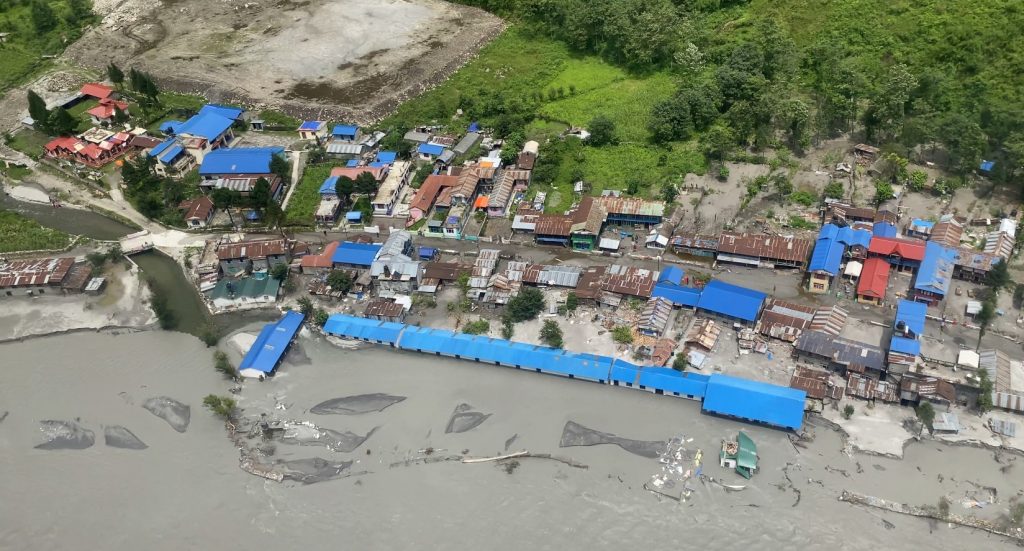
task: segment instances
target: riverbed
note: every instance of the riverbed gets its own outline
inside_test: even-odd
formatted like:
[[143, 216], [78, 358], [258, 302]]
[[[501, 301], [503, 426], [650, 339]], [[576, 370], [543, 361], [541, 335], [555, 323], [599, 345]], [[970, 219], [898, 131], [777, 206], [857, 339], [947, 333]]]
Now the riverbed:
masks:
[[[4, 383], [0, 388], [0, 429], [0, 516], [0, 549], [322, 547], [333, 541], [355, 549], [596, 549], [755, 546], [763, 548], [843, 549], [914, 548], [959, 549], [1005, 541], [979, 532], [856, 507], [836, 501], [844, 488], [917, 505], [935, 504], [943, 493], [953, 499], [952, 512], [966, 513], [958, 498], [987, 485], [997, 489], [998, 502], [981, 513], [995, 515], [1024, 484], [1024, 474], [1015, 455], [998, 464], [990, 450], [927, 443], [909, 445], [904, 461], [843, 453], [839, 435], [824, 427], [812, 427], [814, 440], [795, 447], [786, 433], [701, 414], [696, 402], [461, 361], [382, 349], [341, 350], [316, 337], [304, 336], [289, 353], [277, 376], [264, 382], [246, 382], [237, 397], [244, 415], [311, 423], [335, 433], [370, 436], [350, 453], [280, 440], [262, 443], [274, 460], [291, 462], [318, 457], [335, 466], [352, 462], [333, 479], [313, 484], [267, 481], [244, 472], [222, 425], [200, 406], [204, 394], [226, 394], [231, 385], [212, 370], [211, 350], [187, 334], [154, 331], [128, 334], [73, 334], [0, 345]], [[704, 473], [747, 489], [732, 493], [693, 480], [690, 500], [680, 503], [641, 489], [661, 464], [615, 445], [559, 448], [563, 429], [569, 421], [628, 439], [657, 442], [682, 433], [705, 452]], [[732, 438], [742, 429], [758, 444], [761, 470], [750, 482], [716, 465], [721, 439]], [[522, 459], [512, 472], [494, 464], [424, 463], [428, 447], [435, 456], [487, 456], [521, 450], [565, 456], [589, 467], [582, 469], [543, 459]], [[95, 434], [95, 443], [86, 449], [46, 450], [34, 448], [47, 440], [39, 425], [46, 420], [71, 421]], [[189, 425], [182, 433], [141, 406], [153, 397], [167, 397], [192, 407]], [[104, 444], [104, 426], [123, 426], [148, 447], [141, 449], [117, 448]], [[460, 404], [489, 417], [463, 432], [445, 432]], [[331, 402], [311, 413], [314, 406], [336, 398], [379, 394], [393, 397]]]

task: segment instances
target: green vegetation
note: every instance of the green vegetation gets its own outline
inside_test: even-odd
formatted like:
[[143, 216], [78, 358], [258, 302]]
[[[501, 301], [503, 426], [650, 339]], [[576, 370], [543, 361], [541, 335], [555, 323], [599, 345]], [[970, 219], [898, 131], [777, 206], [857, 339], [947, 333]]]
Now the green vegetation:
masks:
[[855, 409], [853, 405], [847, 404], [844, 408], [842, 412], [842, 416], [847, 420], [851, 418], [855, 412]]
[[168, 296], [165, 291], [153, 277], [147, 277], [146, 281], [151, 293], [150, 302], [150, 306], [157, 318], [161, 329], [168, 330], [174, 330], [178, 328], [179, 321], [174, 311], [170, 308]]
[[298, 299], [299, 310], [301, 314], [303, 314], [307, 320], [313, 315], [314, 311], [314, 306], [310, 297], [304, 296]]
[[919, 404], [915, 410], [918, 418], [929, 431], [929, 433], [933, 432], [933, 424], [935, 416], [934, 408], [930, 402], [924, 401]]
[[327, 311], [321, 308], [317, 308], [314, 312], [313, 321], [317, 327], [323, 328], [329, 319], [329, 315]]
[[818, 202], [818, 197], [810, 191], [804, 190], [800, 190], [790, 194], [789, 199], [793, 202], [809, 208]]
[[0, 253], [23, 251], [62, 249], [68, 245], [71, 239], [69, 235], [63, 232], [42, 226], [33, 220], [24, 217], [12, 211], [0, 210]]
[[680, 353], [675, 356], [673, 361], [672, 368], [678, 371], [682, 372], [686, 370], [689, 366], [688, 358], [684, 353]]
[[32, 170], [24, 166], [18, 165], [8, 165], [5, 163], [0, 163], [0, 173], [6, 176], [12, 180], [20, 181], [32, 174]]
[[544, 321], [539, 335], [541, 342], [548, 346], [555, 348], [563, 348], [563, 334], [562, 330], [556, 321], [548, 319]]
[[343, 294], [347, 294], [351, 289], [353, 285], [353, 280], [351, 276], [348, 272], [341, 270], [333, 270], [328, 276], [326, 281], [332, 290], [339, 291]]
[[[647, 142], [649, 135], [647, 121], [649, 114], [656, 104], [672, 95], [674, 82], [668, 74], [658, 73], [648, 77], [630, 78], [623, 71], [615, 79], [574, 96], [544, 104], [538, 112], [545, 118], [563, 122], [571, 125], [586, 127], [593, 133], [592, 123], [595, 116], [604, 117], [613, 123], [619, 140], [630, 142]], [[581, 81], [594, 86], [597, 82], [591, 81], [581, 74]], [[608, 143], [598, 139], [596, 145]], [[599, 137], [592, 134], [591, 139]]]
[[634, 339], [632, 329], [629, 327], [624, 325], [620, 325], [613, 328], [611, 332], [613, 340], [617, 343], [622, 344], [631, 344]]
[[464, 333], [472, 335], [477, 335], [486, 334], [490, 328], [490, 324], [488, 320], [482, 318], [468, 323], [463, 326], [462, 331]]
[[211, 410], [211, 412], [225, 420], [229, 420], [233, 418], [237, 405], [236, 401], [230, 397], [220, 396], [210, 394], [203, 398], [203, 405], [207, 408]]
[[994, 383], [989, 377], [987, 370], [983, 369], [978, 369], [979, 383], [979, 395], [977, 401], [977, 407], [983, 414], [992, 409], [993, 405], [992, 395], [994, 388]]
[[331, 170], [338, 166], [344, 166], [344, 163], [330, 163], [319, 165], [308, 165], [305, 169], [302, 177], [292, 194], [285, 212], [285, 224], [311, 224], [320, 200], [319, 188], [330, 175]]
[[275, 110], [264, 110], [259, 112], [258, 117], [264, 121], [266, 127], [276, 127], [286, 129], [289, 131], [295, 131], [302, 122], [297, 119]]
[[567, 312], [573, 312], [578, 308], [579, 302], [578, 295], [574, 292], [571, 291], [567, 294], [565, 306]]
[[226, 353], [217, 349], [213, 354], [215, 370], [222, 374], [226, 378], [232, 380], [236, 379], [237, 375], [235, 368], [231, 364]]
[[533, 287], [525, 287], [514, 297], [510, 299], [506, 307], [505, 318], [513, 323], [518, 323], [536, 318], [544, 308], [545, 304], [545, 300], [542, 292]]
[[21, 152], [34, 159], [38, 159], [43, 155], [44, 147], [51, 139], [44, 133], [30, 128], [24, 128], [14, 134], [7, 142], [11, 148]]
[[45, 56], [55, 56], [61, 53], [65, 47], [81, 36], [83, 28], [97, 20], [91, 11], [90, 2], [83, 0], [6, 0], [0, 3], [0, 32], [10, 33], [0, 47], [0, 93], [26, 80], [49, 64]]
[[799, 216], [790, 216], [788, 221], [786, 225], [791, 228], [801, 230], [812, 230], [818, 227], [815, 223], [807, 220]]

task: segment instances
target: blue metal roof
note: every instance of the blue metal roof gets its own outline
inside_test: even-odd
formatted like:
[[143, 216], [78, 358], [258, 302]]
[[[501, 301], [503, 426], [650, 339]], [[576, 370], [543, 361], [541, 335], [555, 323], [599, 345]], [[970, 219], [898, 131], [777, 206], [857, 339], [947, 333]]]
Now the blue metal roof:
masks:
[[205, 138], [210, 141], [214, 141], [227, 131], [234, 124], [234, 119], [223, 116], [214, 111], [209, 111], [205, 113], [200, 113], [192, 117], [187, 121], [175, 127], [173, 131], [177, 134], [188, 134]]
[[843, 231], [849, 228], [840, 228], [834, 224], [825, 224], [820, 231], [808, 267], [808, 271], [815, 272], [823, 272], [833, 275], [838, 273], [845, 247], [840, 240]]
[[325, 179], [318, 192], [322, 195], [332, 195], [336, 194], [336, 185], [338, 181], [339, 176], [330, 176]]
[[419, 154], [424, 154], [434, 156], [440, 155], [444, 151], [444, 147], [438, 144], [425, 143], [419, 145], [417, 150]]
[[682, 279], [684, 275], [684, 271], [680, 268], [675, 266], [667, 266], [660, 272], [657, 282], [670, 282], [679, 286], [682, 282]]
[[360, 221], [362, 217], [362, 211], [350, 211], [346, 213], [346, 220], [351, 222], [354, 221]]
[[381, 244], [374, 244], [347, 242], [340, 243], [332, 257], [332, 262], [336, 263], [363, 266], [370, 266], [381, 248]]
[[399, 336], [406, 325], [401, 323], [388, 322], [339, 314], [334, 314], [329, 317], [324, 327], [325, 334], [337, 336], [385, 343], [394, 345], [397, 341]]
[[373, 162], [372, 162], [367, 165], [371, 168], [380, 168], [388, 166], [388, 163], [387, 163], [380, 161], [375, 161]]
[[286, 351], [292, 339], [300, 328], [304, 318], [302, 313], [294, 311], [288, 311], [280, 320], [267, 324], [263, 329], [239, 365], [239, 371], [253, 369], [265, 373], [272, 373]]
[[423, 259], [427, 259], [434, 258], [438, 253], [438, 249], [430, 247], [418, 247], [418, 254], [419, 258]]
[[168, 164], [172, 162], [177, 156], [184, 152], [184, 148], [180, 144], [175, 144], [168, 149], [161, 155], [157, 158], [163, 163]]
[[755, 321], [767, 296], [765, 293], [716, 280], [712, 280], [704, 287], [697, 305], [700, 309], [734, 318], [738, 318], [747, 321]]
[[342, 136], [346, 137], [351, 136], [353, 137], [357, 135], [359, 127], [356, 125], [343, 125], [339, 124], [334, 126], [332, 130], [332, 135], [337, 136]]
[[346, 167], [358, 167], [360, 161], [356, 159], [351, 159], [346, 162]]
[[271, 160], [275, 154], [283, 152], [283, 147], [266, 147], [262, 148], [220, 148], [206, 154], [198, 172], [202, 175], [230, 175], [253, 174], [270, 174]]
[[719, 374], [711, 374], [708, 380], [702, 409], [708, 412], [746, 419], [788, 429], [798, 429], [802, 427], [806, 393], [801, 390]]
[[916, 335], [920, 335], [924, 333], [927, 308], [926, 304], [909, 300], [902, 299], [898, 302], [894, 324], [894, 328], [901, 322], [905, 323], [908, 328]]
[[322, 121], [303, 121], [298, 130], [301, 131], [316, 131], [323, 127], [326, 123]]
[[388, 164], [394, 163], [397, 158], [397, 152], [393, 151], [380, 151], [376, 156], [375, 161]]
[[872, 232], [874, 236], [881, 237], [896, 237], [898, 234], [897, 228], [893, 225], [887, 222], [878, 222], [873, 225]]
[[705, 398], [709, 376], [690, 372], [680, 372], [673, 369], [660, 367], [645, 367], [640, 370], [639, 377], [639, 384], [649, 389], [661, 390], [667, 393], [677, 393], [683, 396], [692, 396], [696, 398]]
[[149, 152], [149, 156], [158, 158], [161, 154], [173, 145], [177, 143], [174, 138], [168, 138], [156, 146]]
[[182, 121], [176, 120], [169, 120], [161, 123], [159, 129], [162, 133], [167, 134], [173, 134], [177, 128], [184, 124]]
[[699, 289], [682, 286], [667, 282], [659, 282], [654, 287], [652, 291], [652, 298], [662, 297], [678, 305], [692, 307], [697, 306], [701, 293]]
[[890, 347], [890, 351], [905, 354], [916, 356], [920, 354], [920, 342], [916, 340], [904, 337], [894, 336], [891, 340]]
[[953, 274], [957, 253], [955, 249], [945, 247], [934, 241], [926, 241], [925, 255], [915, 278], [914, 289], [945, 296], [948, 292]]
[[228, 119], [235, 120], [239, 119], [244, 112], [245, 109], [217, 104], [206, 104], [198, 112], [202, 115], [215, 114]]
[[845, 227], [837, 239], [848, 247], [860, 245], [865, 248], [869, 246], [872, 235], [872, 232], [865, 229], [853, 229], [849, 227]]
[[911, 221], [911, 226], [913, 227], [930, 228], [934, 228], [935, 222], [923, 219], [913, 218]]
[[990, 172], [993, 170], [995, 163], [994, 161], [984, 160], [979, 164], [979, 169], [984, 172]]

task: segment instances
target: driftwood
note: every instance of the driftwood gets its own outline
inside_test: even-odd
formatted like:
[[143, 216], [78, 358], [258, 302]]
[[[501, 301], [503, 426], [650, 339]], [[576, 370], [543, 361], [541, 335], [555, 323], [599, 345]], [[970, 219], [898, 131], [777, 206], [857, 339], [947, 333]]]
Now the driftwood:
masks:
[[1004, 530], [989, 521], [972, 517], [965, 517], [953, 514], [943, 516], [934, 511], [927, 510], [923, 508], [844, 490], [838, 500], [858, 505], [876, 508], [906, 515], [932, 519], [977, 529], [1012, 539], [1019, 542], [1024, 540], [1024, 533], [1019, 530], [1015, 533]]
[[487, 458], [463, 458], [461, 462], [467, 464], [474, 463], [479, 463], [499, 461], [514, 458], [523, 457], [529, 455], [528, 451], [523, 450], [523, 451]]
[[507, 459], [524, 458], [529, 458], [553, 460], [575, 468], [584, 469], [589, 469], [588, 465], [580, 463], [572, 459], [545, 453], [539, 453], [535, 454], [525, 450], [517, 452], [493, 457], [483, 458], [462, 458], [462, 463], [467, 464], [502, 461]]

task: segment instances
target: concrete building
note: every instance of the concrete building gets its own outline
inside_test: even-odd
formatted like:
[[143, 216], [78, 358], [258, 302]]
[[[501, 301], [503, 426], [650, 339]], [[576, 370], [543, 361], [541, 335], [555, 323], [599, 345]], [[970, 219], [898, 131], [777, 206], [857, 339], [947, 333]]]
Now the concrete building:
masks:
[[282, 264], [288, 265], [289, 259], [289, 245], [283, 238], [273, 240], [255, 240], [221, 244], [216, 248], [220, 271], [225, 275], [234, 276], [252, 272], [267, 272], [277, 265]]
[[372, 262], [370, 269], [370, 274], [377, 288], [377, 294], [381, 297], [392, 297], [399, 294], [410, 294], [418, 288], [420, 282], [421, 268], [421, 262], [413, 259], [412, 235], [406, 230], [393, 231], [385, 242]]
[[390, 216], [393, 212], [394, 208], [400, 197], [402, 192], [409, 183], [412, 175], [412, 163], [405, 161], [396, 161], [392, 166], [383, 182], [380, 186], [376, 195], [372, 202], [375, 216]]

